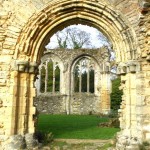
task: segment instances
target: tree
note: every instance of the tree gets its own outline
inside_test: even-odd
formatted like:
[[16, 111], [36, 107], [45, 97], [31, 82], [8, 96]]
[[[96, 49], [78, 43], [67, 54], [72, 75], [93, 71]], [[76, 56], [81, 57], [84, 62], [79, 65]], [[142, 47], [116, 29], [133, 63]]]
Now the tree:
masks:
[[119, 90], [120, 82], [121, 84], [121, 80], [122, 79], [118, 78], [112, 81], [112, 86], [111, 101], [111, 109], [115, 110], [119, 109], [122, 99], [123, 91], [121, 90]]
[[116, 61], [114, 60], [116, 60], [115, 53], [113, 49], [112, 43], [110, 42], [106, 36], [105, 36], [100, 32], [99, 31], [97, 38], [98, 36], [98, 39], [102, 42], [105, 47], [107, 47], [108, 51], [108, 52], [110, 56], [109, 61], [110, 59], [111, 72], [114, 76], [115, 75], [117, 71]]
[[56, 34], [57, 40], [59, 47], [60, 48], [62, 48], [66, 49], [67, 47], [68, 36], [68, 32], [64, 33], [63, 32], [63, 36], [61, 35], [62, 33], [61, 32], [57, 32]]
[[112, 63], [115, 59], [115, 52], [114, 54], [112, 43], [108, 40], [109, 39], [100, 32], [98, 34], [98, 38], [103, 44], [105, 46], [108, 48], [108, 51], [110, 55], [110, 60]]
[[73, 28], [69, 27], [65, 29], [65, 30], [57, 32], [56, 35], [57, 36], [58, 48], [62, 48], [67, 49], [65, 48], [78, 49], [83, 48], [85, 46], [89, 46], [91, 44], [90, 33], [88, 33], [79, 29], [75, 27]]

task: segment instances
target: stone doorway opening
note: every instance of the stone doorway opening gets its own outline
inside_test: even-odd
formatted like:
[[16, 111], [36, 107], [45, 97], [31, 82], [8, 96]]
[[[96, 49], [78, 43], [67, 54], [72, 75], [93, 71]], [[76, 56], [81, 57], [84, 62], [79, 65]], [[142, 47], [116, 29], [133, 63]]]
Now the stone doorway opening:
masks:
[[[41, 59], [41, 63], [39, 67], [39, 72], [38, 79], [36, 82], [37, 92], [37, 96], [35, 99], [35, 103], [39, 113], [44, 114], [53, 114], [54, 116], [57, 114], [65, 114], [70, 115], [74, 114], [79, 115], [97, 115], [97, 117], [103, 114], [109, 114], [110, 110], [110, 104], [111, 82], [111, 73], [110, 52], [107, 46], [102, 46], [98, 48], [70, 49], [62, 49], [64, 48], [58, 49], [46, 49]], [[58, 88], [55, 88], [57, 84]], [[59, 68], [58, 71], [55, 69]], [[59, 83], [57, 83], [59, 79]]]

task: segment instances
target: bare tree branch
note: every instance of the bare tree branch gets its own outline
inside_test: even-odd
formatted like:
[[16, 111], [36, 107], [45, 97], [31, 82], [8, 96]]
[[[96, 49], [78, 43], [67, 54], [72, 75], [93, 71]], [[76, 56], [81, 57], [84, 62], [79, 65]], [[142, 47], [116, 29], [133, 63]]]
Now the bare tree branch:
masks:
[[61, 48], [69, 48], [76, 49], [83, 48], [85, 46], [89, 46], [91, 43], [90, 34], [86, 32], [74, 27], [75, 28], [67, 28], [63, 31], [57, 32], [56, 37], [57, 35], [57, 41], [60, 49]]

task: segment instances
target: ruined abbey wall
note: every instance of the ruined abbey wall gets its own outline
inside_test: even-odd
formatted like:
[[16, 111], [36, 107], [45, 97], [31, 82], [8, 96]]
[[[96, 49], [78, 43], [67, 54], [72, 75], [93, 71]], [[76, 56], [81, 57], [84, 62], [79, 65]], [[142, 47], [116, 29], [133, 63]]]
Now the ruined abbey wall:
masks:
[[[50, 37], [57, 31], [69, 25], [79, 23], [95, 27], [104, 33], [112, 43], [116, 54], [116, 61], [118, 65], [118, 73], [121, 77], [122, 83], [120, 88], [123, 89], [124, 96], [123, 94], [121, 109], [119, 111], [120, 115], [121, 129], [117, 144], [118, 150], [123, 148], [130, 149], [135, 148], [140, 143], [150, 140], [150, 59], [150, 8], [150, 4], [149, 0], [72, 0], [8, 0], [10, 1], [0, 0], [0, 145], [4, 148], [8, 149], [7, 147], [11, 141], [10, 136], [21, 134], [21, 136], [34, 133], [34, 123], [33, 116], [35, 113], [35, 108], [33, 105], [33, 99], [36, 95], [36, 91], [34, 86], [35, 76], [37, 72], [37, 67], [44, 50], [42, 49], [48, 42]], [[107, 91], [104, 86], [102, 94], [104, 98]]]
[[[34, 99], [34, 103], [37, 109], [38, 113], [55, 114], [108, 114], [110, 111], [110, 97], [111, 89], [110, 66], [110, 55], [109, 51], [107, 47], [104, 47], [96, 49], [56, 49], [46, 50], [42, 58], [41, 59], [41, 63], [39, 67], [39, 74], [35, 83], [37, 91], [37, 95]], [[105, 95], [103, 95], [103, 87], [105, 87], [106, 91]], [[55, 71], [59, 68], [59, 73]], [[90, 74], [92, 70], [93, 74]], [[57, 82], [57, 88], [55, 87]]]

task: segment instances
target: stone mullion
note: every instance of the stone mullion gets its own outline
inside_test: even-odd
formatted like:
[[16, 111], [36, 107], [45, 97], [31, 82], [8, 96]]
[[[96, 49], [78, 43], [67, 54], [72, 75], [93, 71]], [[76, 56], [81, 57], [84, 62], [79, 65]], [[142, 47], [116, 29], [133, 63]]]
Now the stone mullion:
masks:
[[82, 92], [82, 62], [80, 60], [80, 65], [79, 68], [80, 68], [79, 71], [80, 69], [79, 76], [79, 92]]
[[53, 93], [55, 93], [55, 67], [56, 63], [54, 61], [53, 63]]
[[89, 63], [88, 61], [87, 70], [87, 91], [89, 94], [90, 84], [90, 74]]
[[74, 69], [71, 73], [72, 77], [71, 78], [71, 84], [72, 82], [71, 88], [71, 92], [70, 90], [71, 94], [74, 92], [75, 92], [75, 73]]
[[45, 92], [47, 92], [47, 88], [48, 80], [48, 62], [46, 60], [46, 62], [45, 71], [46, 69], [45, 74]]

